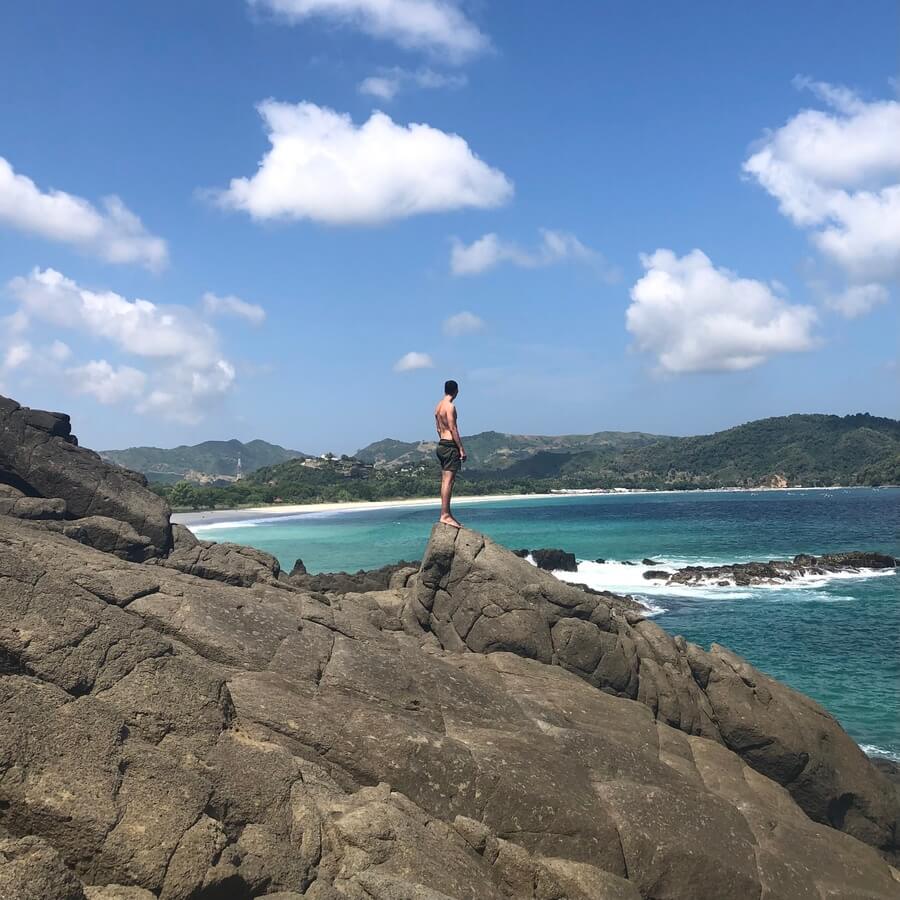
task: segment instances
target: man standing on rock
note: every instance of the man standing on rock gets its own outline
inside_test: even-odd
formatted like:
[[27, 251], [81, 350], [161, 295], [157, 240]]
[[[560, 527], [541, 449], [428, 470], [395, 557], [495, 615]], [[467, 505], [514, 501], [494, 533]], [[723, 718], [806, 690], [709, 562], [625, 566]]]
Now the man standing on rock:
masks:
[[442, 474], [440, 494], [441, 504], [440, 522], [458, 528], [462, 526], [451, 514], [450, 505], [454, 481], [462, 463], [467, 459], [457, 425], [457, 411], [454, 402], [459, 390], [457, 382], [449, 379], [444, 386], [444, 396], [435, 409], [435, 422], [439, 439], [436, 454], [441, 466]]

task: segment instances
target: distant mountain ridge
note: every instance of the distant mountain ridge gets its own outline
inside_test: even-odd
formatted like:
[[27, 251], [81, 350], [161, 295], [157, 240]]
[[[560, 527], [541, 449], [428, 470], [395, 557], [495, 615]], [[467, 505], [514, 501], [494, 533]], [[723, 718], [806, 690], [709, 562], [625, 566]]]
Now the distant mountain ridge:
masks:
[[614, 483], [628, 480], [638, 483], [657, 481], [704, 486], [732, 486], [820, 484], [900, 483], [900, 420], [862, 414], [844, 416], [801, 414], [758, 420], [708, 435], [661, 438], [652, 443], [617, 453], [602, 450], [571, 453], [537, 453], [503, 471], [510, 478], [582, 478], [589, 476]]
[[[468, 467], [492, 471], [506, 469], [518, 461], [527, 459], [541, 452], [559, 453], [595, 450], [618, 451], [644, 446], [662, 440], [663, 436], [637, 432], [604, 431], [590, 434], [550, 435], [528, 435], [506, 434], [494, 430], [463, 437], [468, 457]], [[369, 445], [357, 451], [355, 457], [361, 461], [378, 467], [397, 468], [418, 464], [433, 457], [436, 441], [405, 442], [393, 439], [385, 439]]]
[[244, 443], [236, 439], [224, 441], [207, 441], [194, 445], [183, 445], [169, 449], [153, 447], [134, 447], [122, 450], [101, 450], [101, 457], [129, 469], [143, 473], [152, 482], [170, 483], [185, 480], [202, 482], [219, 479], [230, 480], [238, 476], [238, 460], [240, 460], [240, 474], [247, 475], [259, 468], [309, 456], [301, 452], [285, 448], [259, 439]]
[[[466, 471], [510, 479], [560, 479], [572, 485], [595, 479], [599, 485], [670, 484], [722, 486], [735, 485], [823, 483], [897, 483], [900, 479], [900, 421], [862, 413], [853, 415], [799, 414], [758, 420], [706, 435], [683, 437], [660, 436], [636, 432], [599, 432], [591, 435], [531, 436], [485, 432], [463, 438], [469, 459]], [[388, 439], [364, 447], [355, 456], [379, 469], [400, 469], [432, 460], [435, 442], [405, 442]]]

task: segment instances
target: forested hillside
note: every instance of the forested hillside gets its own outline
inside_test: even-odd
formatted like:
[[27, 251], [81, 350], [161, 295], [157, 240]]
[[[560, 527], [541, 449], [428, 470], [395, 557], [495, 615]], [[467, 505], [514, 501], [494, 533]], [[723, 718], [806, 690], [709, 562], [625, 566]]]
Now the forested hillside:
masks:
[[[755, 487], [900, 484], [900, 421], [860, 414], [851, 416], [797, 415], [760, 420], [709, 435], [690, 437], [656, 437], [616, 433], [621, 440], [584, 436], [591, 449], [543, 449], [551, 438], [532, 439], [532, 452], [500, 468], [499, 458], [525, 453], [525, 447], [494, 431], [464, 439], [471, 456], [457, 484], [456, 494], [524, 493], [566, 489]], [[375, 500], [434, 495], [439, 471], [430, 445], [384, 441], [367, 448], [369, 458], [295, 459], [259, 469], [239, 482], [222, 487], [206, 487], [184, 483], [160, 489], [178, 507], [203, 507], [292, 502]], [[489, 460], [487, 465], [475, 463], [476, 458]], [[389, 465], [385, 457], [395, 453]]]

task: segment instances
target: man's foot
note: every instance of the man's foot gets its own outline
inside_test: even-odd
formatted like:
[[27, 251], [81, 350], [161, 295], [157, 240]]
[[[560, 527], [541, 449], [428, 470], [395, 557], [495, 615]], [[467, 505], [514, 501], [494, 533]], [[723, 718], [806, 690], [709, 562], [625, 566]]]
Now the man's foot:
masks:
[[461, 523], [458, 522], [453, 516], [448, 514], [449, 515], [440, 515], [439, 522], [446, 525], [457, 528], [462, 528]]

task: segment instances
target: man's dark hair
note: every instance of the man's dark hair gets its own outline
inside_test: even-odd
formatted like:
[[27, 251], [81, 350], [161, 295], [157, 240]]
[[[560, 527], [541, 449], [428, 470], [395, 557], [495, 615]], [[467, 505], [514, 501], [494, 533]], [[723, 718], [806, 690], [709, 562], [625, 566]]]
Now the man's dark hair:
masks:
[[447, 380], [444, 385], [444, 390], [445, 394], [452, 395], [456, 395], [459, 389], [456, 380]]

